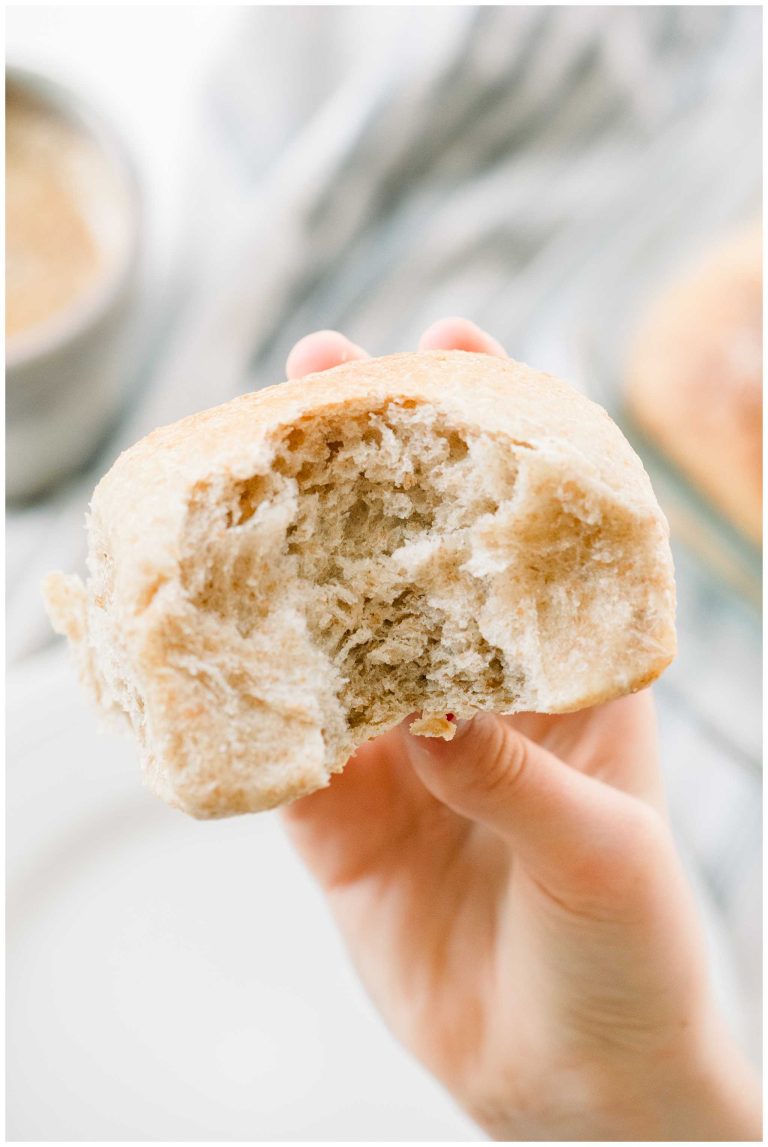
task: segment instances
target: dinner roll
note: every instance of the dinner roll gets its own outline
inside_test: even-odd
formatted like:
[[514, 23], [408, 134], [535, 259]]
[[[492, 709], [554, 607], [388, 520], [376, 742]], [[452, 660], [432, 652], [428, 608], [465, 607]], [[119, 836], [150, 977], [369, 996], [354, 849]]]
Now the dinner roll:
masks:
[[759, 544], [762, 532], [762, 242], [760, 226], [750, 226], [728, 237], [681, 275], [653, 301], [642, 322], [632, 348], [628, 370], [628, 404], [635, 420], [706, 496], [747, 536]]
[[122, 455], [94, 492], [89, 523], [89, 580], [53, 573], [44, 590], [53, 623], [74, 645], [82, 676], [104, 708], [127, 715], [140, 741], [146, 781], [158, 795], [195, 816], [212, 817], [270, 808], [324, 787], [360, 745], [416, 711], [415, 733], [451, 738], [454, 718], [468, 718], [480, 710], [564, 713], [644, 687], [659, 674], [675, 655], [674, 585], [667, 526], [640, 461], [606, 413], [568, 385], [511, 360], [457, 351], [401, 354], [350, 364], [244, 396], [156, 431]]

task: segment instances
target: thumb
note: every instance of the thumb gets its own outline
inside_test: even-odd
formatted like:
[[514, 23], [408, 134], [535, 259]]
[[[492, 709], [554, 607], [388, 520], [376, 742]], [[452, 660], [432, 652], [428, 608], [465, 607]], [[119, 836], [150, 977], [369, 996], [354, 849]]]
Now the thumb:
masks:
[[659, 817], [646, 803], [569, 766], [494, 714], [479, 714], [470, 721], [461, 723], [453, 740], [448, 742], [411, 735], [404, 724], [399, 728], [410, 762], [425, 786], [444, 804], [473, 821], [482, 823], [506, 839], [529, 872], [548, 887], [601, 893], [628, 892], [641, 864], [655, 854], [664, 828]]

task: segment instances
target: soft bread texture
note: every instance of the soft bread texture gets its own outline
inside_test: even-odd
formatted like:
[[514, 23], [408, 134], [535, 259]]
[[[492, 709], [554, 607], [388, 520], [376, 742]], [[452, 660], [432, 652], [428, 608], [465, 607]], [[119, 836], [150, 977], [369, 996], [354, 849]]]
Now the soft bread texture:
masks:
[[199, 817], [212, 817], [270, 808], [326, 786], [358, 746], [417, 710], [416, 733], [450, 737], [454, 727], [446, 716], [469, 717], [477, 710], [566, 712], [636, 690], [652, 681], [675, 655], [674, 585], [667, 527], [641, 463], [605, 412], [562, 382], [511, 361], [463, 352], [428, 352], [358, 362], [254, 393], [156, 431], [121, 456], [94, 492], [89, 525], [89, 580], [50, 574], [44, 589], [53, 625], [73, 643], [83, 678], [104, 708], [127, 715], [140, 741], [146, 780], [157, 795]]
[[762, 535], [762, 234], [759, 226], [750, 226], [730, 236], [677, 279], [652, 302], [635, 339], [628, 368], [628, 405], [638, 424], [738, 528], [757, 543]]

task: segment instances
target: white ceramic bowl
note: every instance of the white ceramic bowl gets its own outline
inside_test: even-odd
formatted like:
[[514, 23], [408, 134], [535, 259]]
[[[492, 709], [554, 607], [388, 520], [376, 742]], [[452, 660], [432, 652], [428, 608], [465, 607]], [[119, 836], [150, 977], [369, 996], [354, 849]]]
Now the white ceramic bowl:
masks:
[[110, 225], [124, 228], [119, 241], [92, 288], [73, 299], [71, 304], [38, 325], [19, 332], [6, 341], [6, 494], [11, 501], [38, 495], [78, 467], [94, 452], [123, 402], [128, 365], [126, 351], [134, 319], [139, 256], [141, 208], [137, 178], [131, 161], [116, 131], [80, 97], [57, 81], [24, 68], [10, 67], [6, 71], [6, 91], [18, 91], [66, 120], [98, 146], [120, 205], [109, 200], [104, 206], [113, 213]]

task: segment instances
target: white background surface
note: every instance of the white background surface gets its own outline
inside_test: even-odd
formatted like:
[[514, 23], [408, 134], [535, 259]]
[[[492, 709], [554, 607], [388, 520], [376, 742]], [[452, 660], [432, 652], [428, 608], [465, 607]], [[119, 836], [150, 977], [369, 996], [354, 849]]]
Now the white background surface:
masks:
[[[8, 899], [8, 1137], [14, 1140], [333, 1139], [472, 1139], [480, 1136], [440, 1089], [386, 1032], [353, 974], [317, 891], [295, 858], [272, 815], [201, 825], [164, 807], [140, 788], [135, 745], [117, 735], [98, 732], [94, 713], [76, 685], [63, 648], [59, 647], [9, 674]], [[183, 211], [189, 126], [197, 114], [201, 85], [241, 14], [238, 7], [16, 7], [7, 14], [8, 62], [41, 67], [93, 97], [125, 135], [138, 163], [145, 188], [147, 239], [154, 289], [159, 293], [171, 272]]]
[[433, 1080], [389, 1036], [354, 975], [316, 887], [292, 853], [274, 813], [202, 824], [166, 807], [140, 788], [133, 740], [100, 731], [57, 646], [9, 681], [8, 890], [8, 1135], [11, 1140], [169, 1140], [480, 1139], [480, 1135]]

